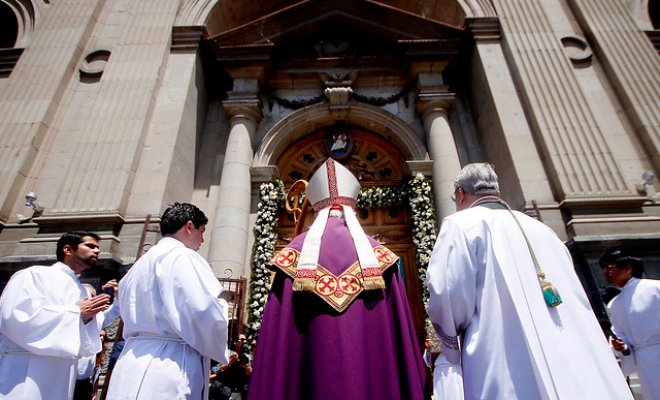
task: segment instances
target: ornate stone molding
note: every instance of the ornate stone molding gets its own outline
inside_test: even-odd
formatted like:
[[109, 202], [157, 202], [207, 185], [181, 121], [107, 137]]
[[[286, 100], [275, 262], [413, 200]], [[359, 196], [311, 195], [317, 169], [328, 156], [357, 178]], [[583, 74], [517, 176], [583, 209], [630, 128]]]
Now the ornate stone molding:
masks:
[[[285, 150], [288, 145], [309, 133], [333, 124], [337, 121], [331, 114], [327, 104], [315, 104], [295, 111], [275, 124], [265, 135], [255, 155], [253, 165], [260, 166], [273, 164]], [[356, 126], [360, 126], [386, 137], [396, 145], [407, 160], [429, 160], [426, 147], [406, 122], [380, 108], [362, 103], [351, 101], [345, 122]]]
[[641, 207], [648, 199], [647, 197], [622, 194], [610, 194], [604, 193], [601, 195], [591, 195], [569, 194], [565, 196], [564, 200], [559, 203], [559, 208], [565, 208], [574, 210], [579, 209], [590, 209], [604, 207]]
[[353, 90], [349, 87], [330, 87], [325, 89], [324, 93], [329, 102], [329, 107], [331, 115], [338, 120], [344, 120], [347, 116], [349, 108], [349, 103]]
[[416, 110], [422, 121], [424, 121], [432, 112], [438, 112], [446, 116], [448, 116], [450, 110], [456, 97], [455, 93], [449, 92], [446, 87], [421, 88], [417, 96], [417, 106]]
[[280, 173], [276, 165], [266, 165], [264, 166], [254, 166], [250, 168], [250, 174], [252, 181], [253, 185], [259, 185], [263, 183], [271, 182], [275, 179], [279, 178]]
[[237, 120], [245, 118], [251, 120], [255, 126], [259, 124], [263, 117], [261, 100], [257, 96], [257, 92], [230, 92], [227, 100], [222, 101], [223, 107], [232, 124]]
[[111, 224], [124, 224], [126, 221], [125, 217], [119, 211], [101, 211], [97, 212], [83, 211], [77, 212], [50, 212], [32, 220], [40, 226], [47, 226], [62, 225], [60, 226], [74, 225], [82, 223], [94, 225]]
[[431, 178], [433, 174], [432, 170], [433, 164], [433, 160], [409, 160], [411, 161], [406, 161], [406, 163], [410, 172], [413, 173], [419, 172], [427, 178]]
[[475, 41], [501, 41], [501, 30], [499, 18], [495, 17], [470, 17], [472, 18], [465, 18], [469, 29]]
[[205, 26], [175, 26], [172, 28], [171, 47], [170, 46], [171, 51], [195, 51], [198, 49], [205, 32]]

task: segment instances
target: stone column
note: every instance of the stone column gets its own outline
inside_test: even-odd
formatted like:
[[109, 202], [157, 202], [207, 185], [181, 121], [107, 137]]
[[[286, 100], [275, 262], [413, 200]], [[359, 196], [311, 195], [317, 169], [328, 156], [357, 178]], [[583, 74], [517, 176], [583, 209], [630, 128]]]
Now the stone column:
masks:
[[211, 265], [216, 276], [226, 276], [229, 269], [233, 278], [244, 274], [247, 256], [249, 232], [249, 218], [251, 206], [251, 182], [250, 171], [253, 155], [252, 143], [259, 123], [262, 117], [260, 101], [255, 93], [247, 95], [234, 93], [223, 104], [230, 121], [230, 130], [221, 177], [218, 196], [218, 200], [211, 238], [208, 260]]
[[417, 103], [417, 111], [424, 125], [428, 151], [433, 163], [432, 171], [433, 175], [433, 187], [435, 199], [435, 204], [438, 221], [442, 221], [444, 217], [455, 212], [455, 206], [451, 198], [453, 191], [453, 179], [460, 170], [461, 166], [454, 138], [449, 123], [449, 110], [456, 96], [443, 88], [426, 91], [420, 88]]

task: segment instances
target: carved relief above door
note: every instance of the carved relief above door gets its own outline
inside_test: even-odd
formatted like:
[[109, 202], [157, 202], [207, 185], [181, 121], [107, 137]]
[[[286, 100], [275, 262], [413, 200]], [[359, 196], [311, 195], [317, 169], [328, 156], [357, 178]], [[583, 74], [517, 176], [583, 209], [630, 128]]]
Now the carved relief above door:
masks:
[[397, 185], [409, 175], [404, 159], [399, 151], [386, 140], [380, 136], [361, 128], [343, 125], [337, 125], [330, 128], [320, 130], [306, 136], [291, 144], [281, 156], [277, 165], [282, 179], [287, 187], [298, 179], [308, 180], [312, 174], [330, 155], [348, 168], [357, 176], [363, 186], [384, 185]]
[[[308, 180], [311, 176], [326, 159], [331, 156], [350, 170], [358, 179], [363, 187], [400, 185], [409, 175], [405, 160], [399, 150], [381, 136], [361, 128], [343, 125], [339, 125], [316, 131], [291, 144], [278, 160], [278, 170], [287, 190], [296, 181], [300, 179]], [[357, 210], [358, 217], [365, 231], [384, 244], [403, 243], [412, 243], [409, 209], [403, 205], [386, 209], [363, 209]], [[282, 212], [278, 230], [280, 244], [285, 244], [292, 239], [294, 225], [292, 217]], [[311, 224], [313, 217], [306, 220], [307, 225]]]

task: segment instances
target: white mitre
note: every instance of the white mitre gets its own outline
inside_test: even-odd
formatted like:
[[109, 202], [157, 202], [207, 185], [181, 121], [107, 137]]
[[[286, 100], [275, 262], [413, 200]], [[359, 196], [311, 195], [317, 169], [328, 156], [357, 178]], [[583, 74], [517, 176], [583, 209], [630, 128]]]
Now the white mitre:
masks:
[[367, 289], [378, 289], [384, 286], [379, 263], [374, 253], [372, 246], [357, 219], [354, 210], [360, 188], [360, 184], [356, 178], [348, 169], [329, 157], [312, 176], [309, 181], [305, 194], [313, 208], [318, 213], [303, 242], [293, 287], [294, 290], [313, 290], [314, 286], [322, 239], [330, 212], [331, 208], [341, 208], [356, 249], [363, 277], [363, 286]]
[[317, 169], [310, 179], [305, 190], [305, 194], [316, 213], [325, 208], [334, 205], [348, 205], [354, 209], [360, 189], [360, 184], [354, 175], [346, 167], [329, 157], [322, 166]]

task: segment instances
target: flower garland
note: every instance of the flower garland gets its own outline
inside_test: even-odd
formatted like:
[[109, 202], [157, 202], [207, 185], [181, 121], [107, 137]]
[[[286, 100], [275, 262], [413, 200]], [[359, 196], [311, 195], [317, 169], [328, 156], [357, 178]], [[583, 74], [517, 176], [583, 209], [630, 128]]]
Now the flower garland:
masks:
[[[433, 247], [436, 241], [435, 212], [430, 182], [420, 173], [415, 173], [406, 184], [401, 186], [369, 187], [361, 188], [356, 204], [360, 208], [386, 208], [407, 203], [411, 206], [413, 243], [416, 249], [416, 260], [425, 309], [428, 305], [428, 292], [426, 288], [426, 272]], [[248, 307], [248, 338], [257, 339], [264, 308], [270, 288], [270, 272], [267, 266], [274, 252], [277, 238], [275, 232], [277, 225], [277, 212], [283, 206], [285, 195], [283, 182], [277, 180], [272, 183], [263, 183], [260, 188], [260, 199], [254, 231], [255, 239], [253, 250]]]
[[270, 288], [270, 273], [267, 265], [274, 253], [277, 237], [275, 231], [278, 222], [277, 217], [278, 209], [283, 206], [285, 195], [283, 182], [277, 180], [271, 183], [265, 183], [260, 186], [260, 201], [258, 205], [257, 218], [253, 230], [255, 237], [252, 254], [250, 285], [250, 291], [248, 303], [248, 316], [247, 335], [249, 339], [256, 339], [260, 328], [264, 308]]
[[[437, 235], [435, 221], [435, 208], [433, 204], [433, 199], [432, 188], [429, 181], [420, 173], [416, 173], [408, 184], [409, 190], [408, 194], [412, 217], [412, 226], [413, 242], [416, 248], [416, 259], [424, 307], [424, 310], [428, 310], [429, 296], [428, 290], [426, 286], [426, 274], [430, 258], [436, 241]], [[428, 314], [425, 317], [425, 324], [426, 332], [434, 332]]]

